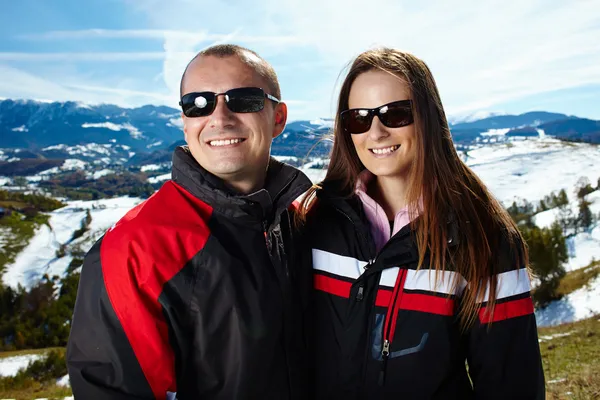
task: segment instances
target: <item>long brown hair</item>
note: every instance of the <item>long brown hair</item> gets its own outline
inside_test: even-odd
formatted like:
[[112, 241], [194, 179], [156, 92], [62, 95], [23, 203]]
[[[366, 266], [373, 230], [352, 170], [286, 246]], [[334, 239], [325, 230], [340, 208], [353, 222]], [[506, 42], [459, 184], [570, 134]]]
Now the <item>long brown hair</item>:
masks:
[[[333, 130], [333, 145], [328, 169], [324, 181], [309, 190], [301, 203], [302, 217], [308, 213], [316, 198], [315, 194], [320, 187], [334, 182], [341, 196], [352, 197], [358, 175], [365, 168], [357, 154], [351, 138], [341, 130], [340, 112], [347, 110], [350, 90], [355, 79], [362, 73], [377, 69], [392, 74], [406, 83], [409, 87], [412, 101], [417, 142], [414, 162], [410, 167], [407, 200], [412, 215], [420, 214], [419, 218], [413, 219], [411, 223], [419, 250], [419, 269], [428, 250], [431, 268], [437, 272], [445, 270], [449, 262], [453, 269], [466, 279], [469, 285], [463, 296], [459, 313], [462, 327], [466, 328], [474, 322], [479, 312], [478, 303], [483, 302], [488, 284], [490, 288], [487, 310], [493, 314], [496, 301], [497, 285], [496, 275], [502, 271], [501, 264], [508, 259], [522, 267], [528, 266], [527, 250], [519, 230], [507, 212], [470, 168], [461, 160], [455, 149], [436, 83], [428, 66], [414, 55], [389, 48], [379, 48], [366, 51], [354, 60], [341, 87]], [[447, 219], [452, 214], [460, 235], [457, 247], [451, 251], [448, 241]], [[500, 243], [507, 243], [511, 250], [508, 254], [499, 254]], [[421, 197], [421, 211], [416, 210]], [[457, 276], [455, 287], [460, 283]]]

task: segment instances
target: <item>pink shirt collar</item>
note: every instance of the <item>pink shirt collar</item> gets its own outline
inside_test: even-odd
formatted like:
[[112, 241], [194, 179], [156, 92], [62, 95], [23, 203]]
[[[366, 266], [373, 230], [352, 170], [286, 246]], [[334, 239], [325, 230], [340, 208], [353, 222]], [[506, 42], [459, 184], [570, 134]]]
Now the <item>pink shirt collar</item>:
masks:
[[410, 219], [408, 206], [401, 209], [395, 216], [393, 226], [393, 232], [390, 228], [390, 224], [386, 215], [382, 207], [371, 197], [367, 193], [368, 184], [374, 179], [374, 175], [369, 171], [365, 169], [358, 176], [355, 188], [355, 192], [362, 202], [365, 213], [370, 225], [372, 236], [375, 242], [377, 253], [391, 237], [405, 226], [410, 223]]

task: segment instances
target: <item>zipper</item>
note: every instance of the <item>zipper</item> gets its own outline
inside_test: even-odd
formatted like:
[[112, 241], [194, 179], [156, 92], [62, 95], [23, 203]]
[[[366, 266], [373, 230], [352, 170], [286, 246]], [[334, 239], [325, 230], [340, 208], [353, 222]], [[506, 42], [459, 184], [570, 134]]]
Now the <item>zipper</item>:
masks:
[[400, 268], [390, 303], [388, 307], [383, 330], [383, 344], [381, 353], [383, 362], [379, 377], [379, 385], [384, 386], [385, 382], [387, 370], [387, 364], [390, 353], [390, 348], [395, 332], [400, 303], [399, 298], [402, 297], [407, 271], [408, 270]]
[[387, 364], [389, 356], [389, 352], [390, 344], [388, 340], [385, 340], [383, 344], [382, 351], [382, 355], [383, 359], [382, 368], [380, 372], [378, 381], [379, 385], [380, 386], [384, 386], [385, 382], [387, 368]]
[[[390, 354], [390, 349], [392, 340], [395, 333], [399, 304], [398, 298], [403, 292], [407, 270], [400, 268], [390, 303], [388, 307], [388, 311], [385, 320], [383, 331], [383, 342], [381, 354], [382, 356], [382, 363], [378, 381], [379, 385], [384, 386], [387, 372], [387, 365]], [[380, 254], [382, 254], [386, 248], [394, 244], [394, 236], [389, 239], [374, 257], [370, 259], [368, 263], [364, 267], [365, 273], [368, 273], [370, 267], [375, 264]], [[369, 242], [362, 231], [358, 229], [352, 218], [337, 206], [333, 205], [333, 207], [347, 219], [348, 219], [368, 247]], [[356, 297], [357, 302], [363, 301], [364, 295], [364, 284], [360, 283]]]
[[288, 324], [286, 320], [286, 310], [290, 302], [286, 294], [287, 288], [285, 287], [285, 280], [291, 278], [287, 277], [281, 277], [283, 271], [278, 271], [278, 267], [280, 269], [281, 265], [277, 266], [273, 261], [273, 258], [271, 252], [271, 244], [268, 238], [268, 231], [269, 225], [267, 220], [263, 220], [262, 223], [267, 253], [275, 272], [280, 289], [284, 306], [283, 317], [283, 327], [285, 340], [283, 342], [283, 355], [287, 369], [288, 387], [292, 390], [293, 381], [291, 375], [291, 370], [286, 343], [288, 335], [290, 334]]
[[[358, 290], [356, 297], [356, 301], [359, 302], [363, 300], [364, 296], [364, 283], [361, 282], [359, 285]], [[376, 259], [370, 259], [366, 265], [362, 268], [366, 271], [373, 265], [375, 264]]]

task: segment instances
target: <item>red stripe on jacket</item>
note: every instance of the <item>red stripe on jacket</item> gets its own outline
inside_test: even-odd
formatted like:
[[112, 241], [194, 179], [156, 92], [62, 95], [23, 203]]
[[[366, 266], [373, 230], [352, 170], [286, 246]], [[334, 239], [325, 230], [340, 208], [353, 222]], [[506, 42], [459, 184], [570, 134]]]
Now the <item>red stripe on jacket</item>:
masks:
[[107, 295], [129, 341], [145, 376], [156, 398], [164, 400], [167, 391], [176, 392], [174, 355], [169, 343], [167, 323], [158, 300], [165, 284], [177, 274], [195, 254], [203, 248], [210, 234], [206, 224], [212, 213], [212, 208], [195, 197], [170, 180], [151, 197], [131, 210], [112, 228], [106, 233], [101, 246], [101, 260]]
[[[441, 315], [450, 316], [454, 313], [455, 300], [433, 295], [420, 294], [404, 292], [399, 302], [398, 309], [417, 311]], [[349, 298], [352, 283], [316, 273], [314, 275], [314, 285], [315, 289], [335, 295], [340, 297]], [[379, 289], [376, 296], [375, 306], [388, 308], [392, 297], [392, 291], [385, 289]]]
[[534, 306], [531, 297], [510, 301], [496, 305], [492, 316], [486, 307], [479, 310], [479, 319], [482, 324], [490, 323], [518, 317], [535, 313], [534, 312]]

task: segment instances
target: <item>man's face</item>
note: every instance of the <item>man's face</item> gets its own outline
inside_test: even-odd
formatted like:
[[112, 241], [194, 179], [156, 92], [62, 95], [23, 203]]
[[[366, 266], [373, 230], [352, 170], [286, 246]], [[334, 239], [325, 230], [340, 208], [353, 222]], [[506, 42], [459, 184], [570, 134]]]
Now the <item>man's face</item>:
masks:
[[[253, 113], [235, 113], [229, 110], [225, 102], [225, 95], [217, 97], [216, 107], [212, 114], [204, 117], [190, 118], [182, 114], [185, 139], [194, 158], [204, 169], [218, 177], [240, 192], [247, 193], [257, 190], [263, 185], [269, 158], [272, 140], [283, 131], [288, 113], [285, 104], [281, 103], [277, 105], [266, 98], [263, 110]], [[236, 56], [224, 57], [203, 56], [197, 59], [189, 66], [183, 84], [183, 94], [207, 91], [221, 93], [231, 89], [243, 87], [258, 87], [270, 92], [265, 80]]]

